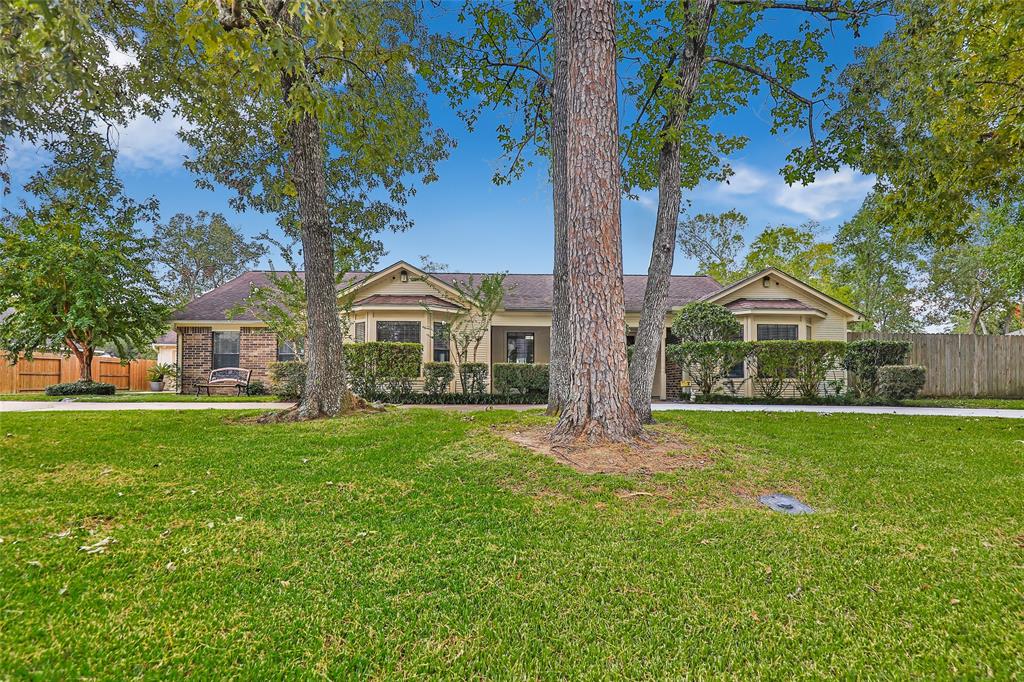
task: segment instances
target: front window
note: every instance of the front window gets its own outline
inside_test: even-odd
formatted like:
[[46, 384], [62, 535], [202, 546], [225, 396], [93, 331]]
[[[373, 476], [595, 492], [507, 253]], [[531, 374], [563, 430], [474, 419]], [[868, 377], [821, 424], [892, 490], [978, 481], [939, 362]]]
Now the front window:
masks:
[[377, 341], [388, 342], [400, 342], [419, 343], [421, 340], [421, 328], [419, 322], [411, 321], [378, 321], [376, 326], [377, 334]]
[[508, 363], [527, 364], [534, 362], [534, 332], [507, 332], [507, 359]]
[[434, 322], [433, 327], [433, 358], [434, 362], [450, 362], [450, 357], [449, 336], [450, 332], [448, 323], [442, 322]]
[[277, 355], [277, 361], [282, 362], [295, 361], [298, 357], [297, 348], [294, 341], [280, 340], [278, 344]]
[[237, 331], [228, 331], [224, 332], [213, 332], [212, 336], [213, 340], [213, 359], [212, 369], [216, 369], [230, 367], [239, 367], [240, 361], [240, 333]]
[[366, 338], [366, 322], [355, 322], [354, 336], [355, 342], [360, 343], [365, 342]]
[[783, 340], [798, 340], [798, 325], [780, 324], [757, 324], [757, 341]]

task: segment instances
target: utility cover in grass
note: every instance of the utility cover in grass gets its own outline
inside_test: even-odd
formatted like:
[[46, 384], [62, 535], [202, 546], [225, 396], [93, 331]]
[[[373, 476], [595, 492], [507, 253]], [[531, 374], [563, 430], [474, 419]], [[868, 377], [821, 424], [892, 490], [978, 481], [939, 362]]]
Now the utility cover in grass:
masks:
[[776, 511], [789, 514], [810, 514], [814, 513], [814, 509], [793, 497], [782, 494], [772, 494], [759, 497], [759, 501], [763, 504]]

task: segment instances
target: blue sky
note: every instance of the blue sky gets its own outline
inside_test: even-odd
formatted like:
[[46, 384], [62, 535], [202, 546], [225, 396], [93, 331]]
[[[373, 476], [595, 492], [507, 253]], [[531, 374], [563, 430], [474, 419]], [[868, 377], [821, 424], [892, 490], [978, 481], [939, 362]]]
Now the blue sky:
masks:
[[[551, 198], [546, 165], [541, 161], [512, 185], [496, 186], [491, 183], [492, 173], [503, 164], [493, 127], [508, 118], [506, 112], [495, 112], [483, 118], [473, 133], [468, 132], [442, 96], [430, 98], [431, 119], [459, 142], [439, 168], [439, 181], [419, 188], [406, 207], [415, 224], [407, 233], [381, 235], [388, 252], [381, 265], [401, 258], [416, 264], [423, 253], [458, 270], [529, 272], [550, 272], [552, 248]], [[797, 224], [812, 219], [819, 221], [827, 233], [855, 213], [872, 182], [851, 169], [819, 176], [813, 185], [788, 187], [777, 173], [791, 147], [805, 143], [806, 130], [772, 137], [767, 113], [772, 103], [766, 90], [736, 115], [715, 122], [723, 131], [747, 134], [751, 143], [729, 160], [736, 173], [728, 184], [705, 183], [683, 197], [690, 200], [690, 212], [717, 212], [737, 208], [749, 217], [748, 243], [766, 224]], [[272, 216], [236, 213], [227, 205], [230, 194], [225, 188], [212, 191], [196, 189], [193, 177], [182, 168], [181, 160], [190, 150], [175, 137], [181, 122], [168, 115], [157, 122], [141, 118], [119, 132], [119, 171], [129, 193], [137, 199], [154, 194], [160, 201], [163, 220], [178, 212], [218, 211], [228, 215], [231, 222], [251, 236], [275, 227]], [[622, 220], [624, 268], [627, 273], [646, 273], [658, 195], [649, 193], [623, 203]], [[40, 161], [39, 154], [15, 144], [10, 166], [16, 181], [23, 181]], [[827, 46], [833, 63], [840, 67], [852, 59], [854, 40], [839, 29]], [[781, 11], [773, 21], [779, 32], [794, 34], [800, 17]], [[692, 273], [695, 265], [677, 254], [675, 273]], [[877, 26], [864, 32], [858, 45], [876, 40], [883, 27]], [[18, 192], [0, 199], [2, 206], [13, 207]]]

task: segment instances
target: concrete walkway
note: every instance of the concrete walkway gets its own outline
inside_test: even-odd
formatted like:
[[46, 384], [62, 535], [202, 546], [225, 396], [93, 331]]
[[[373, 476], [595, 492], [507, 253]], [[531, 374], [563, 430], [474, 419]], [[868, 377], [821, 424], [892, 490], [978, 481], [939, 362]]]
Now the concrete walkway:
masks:
[[[1004, 418], [1024, 419], [1024, 410], [976, 408], [904, 407], [876, 406], [775, 405], [732, 404], [653, 403], [652, 411], [668, 411], [675, 410], [721, 412], [796, 412], [815, 413], [827, 415], [844, 413], [889, 415]], [[79, 411], [154, 410], [281, 410], [291, 407], [293, 403], [277, 402], [100, 402], [0, 401], [0, 412], [56, 412]], [[425, 407], [468, 412], [489, 409], [510, 409], [518, 411], [543, 408], [536, 405], [485, 406], [481, 405], [426, 405], [409, 407]]]
[[681, 403], [654, 403], [651, 411], [667, 411], [674, 410], [724, 412], [794, 412], [815, 413], [828, 415], [845, 413], [858, 414], [924, 416], [1007, 418], [1024, 419], [1024, 410], [981, 408], [906, 407], [900, 406], [778, 405], [743, 404], [703, 404]]
[[0, 413], [9, 412], [56, 412], [81, 411], [152, 410], [281, 410], [291, 407], [295, 403], [279, 402], [92, 402], [78, 401], [70, 402], [48, 401], [0, 401]]

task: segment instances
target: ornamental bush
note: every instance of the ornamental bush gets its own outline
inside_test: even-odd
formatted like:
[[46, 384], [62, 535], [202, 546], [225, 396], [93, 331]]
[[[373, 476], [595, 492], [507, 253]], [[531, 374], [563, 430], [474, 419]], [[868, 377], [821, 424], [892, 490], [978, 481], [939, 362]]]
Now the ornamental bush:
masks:
[[424, 364], [424, 391], [430, 395], [439, 395], [447, 392], [454, 377], [454, 367], [452, 363], [448, 362], [429, 362]]
[[696, 302], [685, 305], [675, 314], [672, 324], [672, 331], [682, 343], [694, 343], [720, 341], [731, 341], [742, 337], [742, 325], [728, 309], [720, 305], [703, 302]]
[[[829, 393], [828, 376], [829, 372], [839, 367], [846, 350], [846, 342], [840, 341], [822, 341], [797, 341], [798, 347], [794, 370], [795, 385], [801, 397], [808, 399], [814, 399]], [[842, 383], [842, 379], [831, 379], [838, 382]]]
[[271, 390], [273, 394], [284, 400], [299, 400], [303, 394], [306, 377], [306, 365], [304, 361], [285, 361], [283, 362], [272, 362], [269, 366], [269, 375], [271, 382]]
[[756, 368], [753, 380], [761, 396], [771, 399], [779, 398], [790, 381], [801, 396], [810, 399], [819, 397], [825, 389], [829, 371], [835, 369], [844, 355], [846, 343], [839, 341], [777, 340], [753, 343], [752, 356], [756, 361]]
[[103, 395], [114, 395], [116, 391], [115, 385], [107, 383], [88, 381], [75, 381], [77, 382], [64, 383], [52, 385], [45, 388], [45, 394], [51, 396]]
[[786, 386], [787, 381], [795, 376], [796, 358], [799, 352], [798, 347], [799, 341], [776, 340], [753, 342], [751, 346], [751, 356], [755, 361], [755, 368], [753, 378], [754, 385], [761, 396], [770, 399], [776, 399], [781, 396]]
[[666, 346], [666, 357], [682, 368], [703, 395], [711, 395], [718, 387], [719, 382], [724, 379], [732, 368], [739, 363], [745, 361], [752, 351], [752, 343], [739, 341], [714, 341], [710, 342], [686, 342]]
[[886, 399], [897, 401], [915, 398], [926, 382], [926, 367], [917, 365], [887, 365], [879, 367], [877, 372], [878, 376], [879, 394]]
[[902, 341], [859, 340], [847, 344], [843, 365], [851, 374], [851, 388], [858, 397], [870, 397], [878, 395], [879, 387], [878, 369], [883, 366], [904, 365], [911, 349], [911, 342]]
[[488, 367], [486, 363], [462, 363], [459, 367], [460, 382], [462, 387], [463, 393], [472, 394], [483, 394], [488, 374]]
[[456, 405], [460, 404], [475, 405], [488, 405], [521, 404], [542, 405], [547, 403], [547, 397], [543, 394], [533, 393], [525, 395], [480, 393], [474, 394], [445, 392], [437, 394], [419, 393], [410, 393], [399, 395], [382, 394], [377, 396], [362, 396], [373, 402], [389, 402], [395, 404], [420, 405]]
[[381, 393], [405, 393], [411, 391], [411, 381], [419, 377], [423, 348], [420, 343], [380, 342], [346, 343], [344, 347], [347, 376], [352, 390], [357, 394], [364, 397]]
[[495, 363], [493, 367], [493, 379], [495, 392], [503, 394], [534, 395], [547, 395], [549, 384], [549, 368], [546, 364], [508, 363]]

